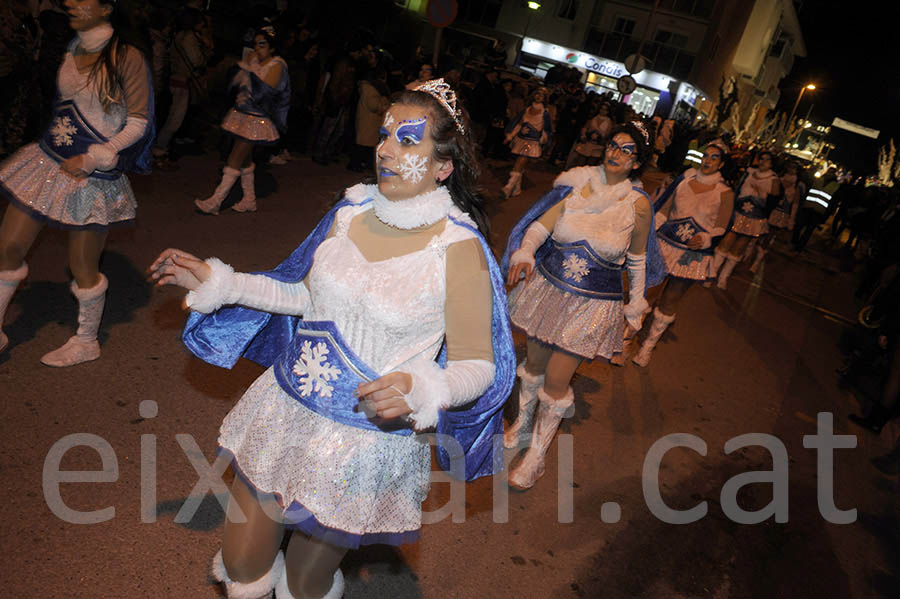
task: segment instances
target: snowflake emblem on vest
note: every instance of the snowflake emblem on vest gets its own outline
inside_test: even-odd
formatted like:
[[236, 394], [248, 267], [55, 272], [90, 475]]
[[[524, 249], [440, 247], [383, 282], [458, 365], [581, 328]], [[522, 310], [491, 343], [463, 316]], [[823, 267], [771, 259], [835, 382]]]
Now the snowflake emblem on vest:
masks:
[[581, 282], [584, 276], [588, 275], [590, 271], [587, 265], [588, 264], [586, 260], [574, 254], [569, 254], [562, 264], [564, 271], [564, 277], [572, 279], [576, 282]]
[[314, 348], [308, 339], [302, 344], [301, 353], [292, 370], [299, 378], [298, 388], [302, 397], [307, 397], [314, 392], [318, 393], [319, 397], [332, 397], [333, 386], [327, 383], [336, 380], [340, 375], [342, 371], [327, 361], [329, 350], [324, 342], [318, 342]]
[[686, 223], [682, 223], [676, 230], [675, 235], [683, 242], [687, 241], [694, 236], [696, 232], [694, 228], [690, 224]]
[[420, 183], [427, 169], [426, 165], [428, 160], [427, 156], [418, 156], [411, 154], [406, 154], [402, 162], [398, 167], [402, 180], [409, 180], [414, 184]]
[[50, 131], [53, 138], [53, 143], [57, 146], [71, 146], [73, 143], [73, 134], [77, 133], [77, 129], [73, 125], [68, 116], [61, 116], [56, 118]]
[[746, 213], [748, 213], [752, 212], [754, 206], [752, 202], [750, 201], [745, 201], [742, 206], [742, 210]]

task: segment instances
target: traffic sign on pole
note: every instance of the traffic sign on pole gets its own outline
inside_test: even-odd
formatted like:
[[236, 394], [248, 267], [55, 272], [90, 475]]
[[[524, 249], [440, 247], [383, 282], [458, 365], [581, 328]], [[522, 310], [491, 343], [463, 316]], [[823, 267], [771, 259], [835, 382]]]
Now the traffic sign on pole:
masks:
[[429, 21], [434, 27], [439, 28], [447, 27], [454, 22], [458, 12], [458, 5], [457, 0], [429, 0], [426, 10], [426, 15]]

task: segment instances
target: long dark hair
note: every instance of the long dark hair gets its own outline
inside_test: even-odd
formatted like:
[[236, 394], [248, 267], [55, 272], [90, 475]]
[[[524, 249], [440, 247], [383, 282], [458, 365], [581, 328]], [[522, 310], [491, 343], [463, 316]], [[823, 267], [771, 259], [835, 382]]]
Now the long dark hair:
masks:
[[637, 148], [637, 152], [635, 158], [641, 165], [633, 169], [628, 178], [633, 180], [639, 178], [646, 167], [652, 155], [653, 143], [653, 138], [648, 131], [645, 124], [635, 121], [630, 121], [616, 127], [610, 134], [608, 138], [610, 141], [617, 135], [621, 133], [627, 134], [634, 142]]
[[471, 126], [468, 113], [458, 104], [460, 111], [460, 120], [465, 133], [460, 132], [454, 119], [445, 107], [427, 92], [405, 90], [396, 100], [396, 104], [419, 106], [428, 110], [432, 119], [431, 135], [435, 145], [433, 159], [440, 161], [453, 160], [453, 172], [440, 184], [446, 186], [455, 205], [471, 217], [484, 237], [488, 239], [490, 227], [483, 207], [484, 201], [478, 186], [480, 170], [477, 162], [475, 145], [471, 137]]
[[125, 52], [134, 50], [139, 51], [146, 56], [148, 52], [148, 43], [134, 22], [131, 5], [127, 0], [120, 0], [112, 1], [100, 0], [100, 4], [112, 8], [108, 20], [113, 29], [113, 33], [109, 41], [101, 51], [99, 56], [88, 75], [88, 86], [96, 82], [100, 90], [99, 99], [104, 110], [108, 110], [111, 105], [122, 102], [122, 83], [120, 79], [118, 67], [119, 62], [123, 60]]

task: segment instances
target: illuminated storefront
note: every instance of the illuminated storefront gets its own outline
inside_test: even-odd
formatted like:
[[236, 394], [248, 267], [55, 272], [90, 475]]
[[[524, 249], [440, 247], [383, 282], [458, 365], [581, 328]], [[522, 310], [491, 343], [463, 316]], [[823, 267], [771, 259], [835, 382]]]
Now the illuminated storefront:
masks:
[[703, 95], [700, 91], [686, 82], [674, 79], [666, 75], [645, 69], [633, 76], [638, 87], [623, 98], [617, 88], [617, 79], [628, 74], [624, 64], [527, 37], [523, 39], [522, 47], [524, 68], [528, 68], [528, 63], [535, 66], [529, 69], [541, 77], [556, 63], [575, 67], [587, 73], [585, 84], [586, 89], [599, 93], [611, 92], [614, 99], [623, 101], [637, 112], [650, 116], [658, 112], [667, 116], [684, 115], [690, 119], [696, 112], [696, 104]]

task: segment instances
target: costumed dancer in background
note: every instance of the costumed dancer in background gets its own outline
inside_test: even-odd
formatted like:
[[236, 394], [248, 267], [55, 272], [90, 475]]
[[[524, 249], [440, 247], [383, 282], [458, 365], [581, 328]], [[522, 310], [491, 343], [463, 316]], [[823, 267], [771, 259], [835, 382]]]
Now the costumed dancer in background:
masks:
[[750, 243], [768, 233], [769, 207], [777, 204], [780, 193], [780, 184], [777, 174], [772, 170], [773, 154], [766, 150], [757, 154], [757, 166], [748, 168], [747, 172], [738, 186], [734, 206], [734, 219], [730, 230], [716, 249], [713, 266], [714, 274], [718, 276], [717, 285], [719, 289], [726, 289], [728, 279], [735, 267], [742, 258]]
[[[430, 452], [427, 439], [415, 433], [433, 428], [453, 439], [438, 441], [438, 461], [456, 477], [470, 479], [500, 471], [504, 456], [492, 452], [493, 436], [502, 433], [502, 408], [514, 381], [515, 357], [506, 309], [502, 276], [482, 235], [487, 223], [474, 187], [478, 168], [467, 121], [450, 87], [439, 78], [402, 94], [386, 113], [376, 154], [377, 185], [352, 186], [298, 249], [273, 272], [242, 275], [213, 257], [205, 262], [177, 250], [165, 250], [151, 266], [151, 278], [191, 289], [186, 301], [193, 310], [183, 336], [188, 347], [203, 360], [229, 368], [241, 355], [270, 366], [230, 412], [220, 428], [220, 451], [232, 456], [236, 473], [230, 501], [247, 516], [247, 523], [226, 520], [222, 551], [215, 557], [213, 573], [232, 597], [267, 597], [274, 586], [277, 597], [341, 597], [344, 584], [338, 565], [348, 550], [372, 543], [399, 544], [417, 540], [421, 523], [421, 503], [429, 492]], [[286, 528], [295, 530], [284, 558], [279, 549]]]
[[[99, 358], [100, 348], [97, 338], [108, 282], [98, 267], [109, 227], [133, 222], [137, 204], [125, 171], [149, 172], [151, 163], [150, 148], [154, 133], [153, 97], [150, 71], [144, 56], [127, 36], [128, 8], [125, 2], [107, 2], [100, 0], [68, 0], [65, 4], [75, 36], [63, 58], [58, 75], [58, 94], [50, 125], [40, 142], [23, 147], [0, 167], [0, 191], [10, 202], [0, 226], [0, 324], [16, 287], [28, 274], [25, 256], [44, 225], [69, 230], [69, 266], [75, 279], [70, 287], [79, 304], [77, 333], [62, 346], [42, 357], [42, 363], [60, 368]], [[7, 345], [7, 338], [0, 330], [0, 351]]]
[[569, 155], [566, 166], [567, 170], [576, 166], [591, 165], [598, 165], [602, 159], [604, 154], [605, 143], [614, 125], [613, 121], [609, 116], [609, 106], [602, 102], [597, 109], [597, 113], [583, 126], [578, 140], [574, 145]]
[[770, 232], [764, 239], [759, 242], [756, 249], [757, 253], [753, 263], [749, 269], [755, 274], [763, 262], [766, 254], [772, 247], [780, 231], [788, 231], [790, 235], [794, 228], [800, 203], [806, 194], [806, 186], [799, 178], [799, 166], [796, 161], [790, 160], [785, 165], [784, 173], [780, 178], [782, 193], [768, 220]]
[[[513, 449], [530, 437], [529, 449], [509, 475], [509, 485], [522, 489], [530, 488], [544, 472], [544, 458], [563, 417], [570, 414], [575, 400], [570, 382], [580, 362], [621, 352], [625, 322], [637, 329], [648, 307], [644, 295], [645, 283], [658, 284], [666, 274], [652, 230], [653, 214], [649, 198], [640, 187], [638, 177], [652, 150], [649, 135], [642, 123], [636, 121], [617, 128], [607, 146], [603, 166], [574, 168], [557, 177], [553, 189], [531, 208], [513, 230], [501, 266], [508, 270], [507, 285], [517, 285], [510, 295], [510, 320], [527, 335], [527, 358], [517, 369], [520, 379], [518, 416], [503, 436], [505, 446]], [[623, 303], [622, 269], [629, 271], [629, 303]], [[648, 255], [651, 268], [647, 273]]]
[[[725, 234], [733, 210], [733, 191], [725, 182], [720, 172], [730, 149], [724, 141], [717, 139], [712, 141], [704, 148], [699, 169], [688, 169], [671, 184], [656, 202], [656, 227], [660, 245], [660, 251], [665, 261], [668, 274], [665, 285], [653, 313], [653, 319], [647, 336], [633, 360], [635, 364], [644, 367], [648, 365], [653, 349], [669, 325], [674, 321], [679, 302], [694, 282], [703, 282], [714, 277], [712, 242]], [[629, 336], [626, 331], [626, 342]]]
[[254, 38], [255, 49], [245, 59], [238, 63], [240, 69], [231, 84], [240, 88], [234, 106], [223, 119], [222, 129], [234, 136], [234, 144], [224, 167], [221, 181], [211, 196], [204, 200], [195, 200], [196, 208], [207, 214], [216, 215], [235, 182], [240, 178], [243, 198], [231, 208], [239, 212], [253, 212], [257, 210], [254, 182], [255, 166], [252, 155], [255, 144], [275, 144], [286, 129], [291, 96], [288, 66], [282, 58], [276, 55], [276, 41], [275, 30], [270, 24], [258, 30]]
[[521, 192], [521, 185], [526, 167], [530, 159], [540, 157], [552, 134], [552, 122], [550, 113], [544, 104], [549, 94], [546, 88], [540, 87], [531, 96], [528, 107], [508, 124], [505, 142], [511, 146], [511, 152], [516, 158], [507, 183], [503, 188], [504, 196], [508, 198], [516, 196]]

